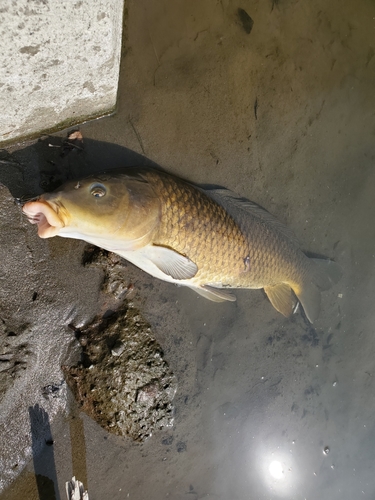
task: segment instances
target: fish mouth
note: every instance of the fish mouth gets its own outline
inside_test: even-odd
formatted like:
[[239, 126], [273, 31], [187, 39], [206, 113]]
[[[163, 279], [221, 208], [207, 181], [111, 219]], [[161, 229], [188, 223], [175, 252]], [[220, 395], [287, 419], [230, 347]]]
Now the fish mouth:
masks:
[[23, 212], [27, 217], [30, 223], [38, 225], [38, 234], [40, 238], [49, 238], [55, 236], [60, 232], [58, 231], [66, 225], [64, 223], [58, 215], [58, 206], [40, 198], [39, 200], [25, 203], [22, 208]]

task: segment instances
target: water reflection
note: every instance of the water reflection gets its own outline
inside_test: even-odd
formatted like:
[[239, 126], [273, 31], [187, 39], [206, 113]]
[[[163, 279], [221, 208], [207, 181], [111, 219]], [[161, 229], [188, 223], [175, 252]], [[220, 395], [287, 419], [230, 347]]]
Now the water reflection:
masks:
[[281, 497], [290, 498], [293, 493], [297, 491], [298, 476], [298, 472], [294, 458], [290, 450], [288, 451], [282, 451], [278, 449], [270, 453], [263, 454], [261, 474], [266, 485], [276, 496]]
[[283, 466], [280, 461], [272, 461], [269, 467], [269, 471], [271, 475], [274, 479], [280, 480], [285, 478]]
[[79, 411], [71, 393], [69, 390], [69, 395], [71, 414], [69, 424], [71, 447], [71, 455], [73, 475], [78, 479], [88, 488], [87, 460], [86, 459], [86, 447], [84, 425], [83, 421], [80, 417]]

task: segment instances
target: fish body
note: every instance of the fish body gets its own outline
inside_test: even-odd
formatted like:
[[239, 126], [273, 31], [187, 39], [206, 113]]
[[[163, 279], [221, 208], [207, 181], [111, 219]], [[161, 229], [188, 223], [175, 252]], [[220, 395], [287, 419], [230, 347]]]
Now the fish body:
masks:
[[330, 288], [342, 275], [339, 266], [330, 260], [310, 259], [301, 251], [293, 233], [261, 207], [225, 189], [206, 191], [172, 175], [150, 168], [141, 167], [123, 169], [88, 177], [77, 182], [68, 182], [55, 192], [42, 195], [38, 200], [26, 203], [22, 209], [31, 222], [38, 224], [38, 235], [43, 238], [56, 236], [81, 239], [118, 254], [155, 277], [167, 281], [191, 287], [206, 298], [216, 301], [235, 300], [235, 296], [229, 290], [239, 288], [264, 289], [275, 308], [286, 316], [290, 315], [298, 297], [310, 322], [318, 316], [320, 304], [320, 291]]

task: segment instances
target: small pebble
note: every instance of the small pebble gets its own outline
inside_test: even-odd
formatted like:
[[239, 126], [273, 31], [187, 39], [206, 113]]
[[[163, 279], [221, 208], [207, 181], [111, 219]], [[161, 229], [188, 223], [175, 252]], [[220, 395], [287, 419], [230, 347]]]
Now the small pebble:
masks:
[[113, 347], [111, 351], [112, 355], [115, 356], [119, 357], [124, 352], [125, 348], [125, 346], [123, 342], [121, 341], [117, 341]]

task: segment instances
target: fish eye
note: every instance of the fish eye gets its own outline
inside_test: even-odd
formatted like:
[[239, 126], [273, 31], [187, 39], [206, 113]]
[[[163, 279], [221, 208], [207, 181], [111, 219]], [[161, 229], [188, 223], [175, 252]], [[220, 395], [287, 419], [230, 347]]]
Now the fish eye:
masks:
[[106, 189], [103, 184], [96, 183], [92, 185], [90, 189], [90, 194], [96, 198], [99, 198], [105, 196], [106, 192]]

